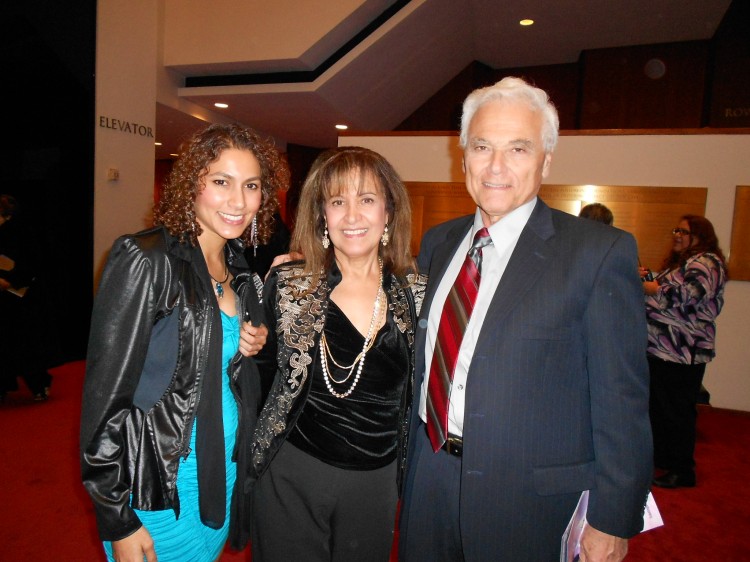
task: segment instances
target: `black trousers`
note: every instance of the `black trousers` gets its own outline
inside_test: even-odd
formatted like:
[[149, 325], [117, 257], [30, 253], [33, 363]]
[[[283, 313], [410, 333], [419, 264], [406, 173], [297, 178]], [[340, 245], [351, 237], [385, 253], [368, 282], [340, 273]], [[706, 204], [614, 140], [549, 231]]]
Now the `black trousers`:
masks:
[[327, 561], [336, 562], [388, 562], [393, 542], [397, 502], [396, 461], [380, 469], [359, 471], [341, 469], [322, 462], [286, 442], [281, 447], [266, 472], [256, 484], [254, 494], [252, 553], [253, 562], [272, 562]]
[[56, 338], [54, 334], [45, 337], [42, 329], [45, 319], [38, 306], [30, 289], [26, 296], [22, 298], [0, 290], [0, 392], [14, 391], [18, 389], [17, 377], [22, 377], [32, 394], [42, 393], [50, 384], [52, 379], [46, 369], [52, 365], [48, 357], [49, 347], [47, 340]]
[[697, 404], [706, 364], [687, 365], [666, 361], [653, 357], [649, 357], [650, 383], [650, 414], [654, 444], [654, 462], [656, 467], [680, 474], [693, 474], [695, 468], [694, 453], [696, 437]]

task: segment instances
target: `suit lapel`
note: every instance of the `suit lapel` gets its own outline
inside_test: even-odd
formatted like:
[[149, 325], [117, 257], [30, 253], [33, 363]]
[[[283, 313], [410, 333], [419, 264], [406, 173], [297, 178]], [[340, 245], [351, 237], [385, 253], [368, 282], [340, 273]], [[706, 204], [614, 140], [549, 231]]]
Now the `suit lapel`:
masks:
[[555, 233], [550, 208], [539, 198], [535, 207], [521, 234], [493, 297], [476, 346], [482, 345], [484, 339], [489, 336], [496, 337], [496, 328], [523, 298], [540, 277], [553, 253], [548, 241]]
[[[493, 298], [477, 343], [477, 347], [483, 344], [485, 337], [496, 337], [496, 326], [502, 322], [533, 286], [554, 253], [548, 242], [555, 234], [551, 209], [539, 198], [534, 209], [521, 234]], [[443, 242], [437, 245], [434, 249], [430, 271], [430, 279], [435, 281], [429, 283], [419, 321], [427, 319], [437, 287], [458, 247], [473, 223], [473, 215], [459, 222], [447, 232]], [[417, 333], [416, 349], [424, 350], [427, 329], [419, 329]], [[424, 368], [424, 357], [417, 357], [418, 375]]]
[[436, 281], [432, 283], [429, 283], [422, 308], [422, 312], [421, 317], [427, 318], [437, 288], [445, 273], [452, 258], [456, 252], [467, 232], [471, 227], [473, 223], [474, 215], [465, 217], [464, 221], [459, 222], [447, 232], [444, 241], [435, 247], [433, 252], [432, 263], [429, 273], [429, 278]]

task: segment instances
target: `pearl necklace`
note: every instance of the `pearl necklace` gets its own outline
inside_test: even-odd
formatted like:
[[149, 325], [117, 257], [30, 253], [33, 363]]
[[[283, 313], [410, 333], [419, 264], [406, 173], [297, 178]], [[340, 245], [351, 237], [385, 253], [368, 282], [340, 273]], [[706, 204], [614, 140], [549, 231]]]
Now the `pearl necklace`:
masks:
[[[373, 308], [373, 313], [366, 337], [365, 338], [362, 350], [357, 356], [351, 365], [345, 367], [337, 363], [331, 354], [323, 331], [319, 344], [322, 370], [324, 375], [324, 381], [329, 392], [335, 397], [340, 399], [347, 398], [355, 389], [360, 379], [364, 364], [366, 355], [374, 342], [376, 331], [376, 326], [380, 318], [381, 300], [384, 294], [383, 287], [383, 273], [382, 260], [379, 260], [380, 269], [379, 284], [377, 293]], [[328, 360], [328, 355], [335, 365], [343, 369], [349, 369], [347, 376], [342, 380], [335, 380], [329, 371]], [[343, 384], [349, 380], [354, 372], [356, 366], [356, 373], [352, 383], [348, 390], [340, 394], [333, 388], [332, 383]]]

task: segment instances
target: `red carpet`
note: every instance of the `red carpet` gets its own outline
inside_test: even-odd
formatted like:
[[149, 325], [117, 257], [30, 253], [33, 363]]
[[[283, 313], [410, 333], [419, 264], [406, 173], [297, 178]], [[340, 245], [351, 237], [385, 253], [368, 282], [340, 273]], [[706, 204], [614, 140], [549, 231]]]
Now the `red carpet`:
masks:
[[[83, 362], [74, 362], [52, 370], [55, 377], [50, 400], [45, 403], [35, 403], [26, 389], [10, 394], [5, 404], [0, 407], [0, 427], [3, 433], [0, 448], [0, 474], [2, 506], [0, 517], [0, 560], [37, 562], [54, 560], [61, 562], [100, 561], [104, 559], [96, 534], [92, 507], [80, 483], [77, 446]], [[692, 489], [665, 490], [655, 489], [654, 494], [665, 523], [664, 527], [644, 533], [631, 541], [628, 562], [674, 561], [679, 562], [718, 560], [725, 562], [750, 561], [750, 487], [747, 482], [750, 471], [750, 415], [701, 406], [698, 425], [699, 437], [697, 446], [698, 486]], [[249, 549], [241, 553], [226, 551], [219, 562], [250, 562]]]

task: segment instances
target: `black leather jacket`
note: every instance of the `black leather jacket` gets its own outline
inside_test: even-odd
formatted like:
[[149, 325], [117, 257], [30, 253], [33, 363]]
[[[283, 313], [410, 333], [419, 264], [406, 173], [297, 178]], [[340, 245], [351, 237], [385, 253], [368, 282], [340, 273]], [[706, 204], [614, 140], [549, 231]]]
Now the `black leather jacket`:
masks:
[[[125, 538], [142, 526], [132, 507], [144, 510], [173, 509], [179, 517], [179, 500], [176, 482], [180, 460], [190, 452], [189, 444], [207, 361], [210, 354], [221, 354], [222, 340], [213, 320], [218, 309], [201, 249], [181, 243], [161, 227], [119, 238], [113, 245], [94, 304], [83, 394], [81, 429], [82, 480], [93, 501], [101, 540], [108, 541]], [[238, 477], [232, 501], [232, 521], [243, 526], [243, 530], [232, 529], [232, 542], [240, 547], [247, 537], [246, 522], [238, 520], [247, 517], [249, 484], [243, 477], [249, 452], [248, 431], [252, 433], [261, 395], [255, 362], [237, 353], [230, 367], [233, 388], [241, 411], [234, 457], [238, 464]], [[249, 273], [237, 267], [246, 267], [239, 244], [231, 241], [226, 248], [228, 265], [235, 276], [233, 287], [240, 297], [243, 316], [258, 325], [262, 311]]]

